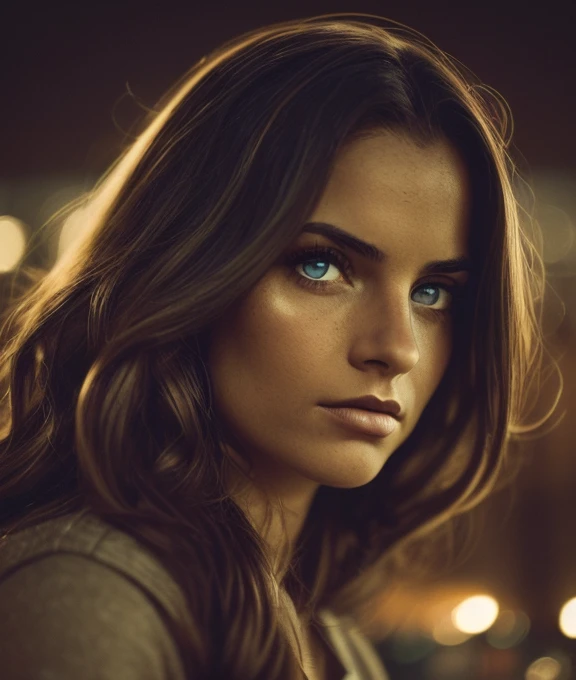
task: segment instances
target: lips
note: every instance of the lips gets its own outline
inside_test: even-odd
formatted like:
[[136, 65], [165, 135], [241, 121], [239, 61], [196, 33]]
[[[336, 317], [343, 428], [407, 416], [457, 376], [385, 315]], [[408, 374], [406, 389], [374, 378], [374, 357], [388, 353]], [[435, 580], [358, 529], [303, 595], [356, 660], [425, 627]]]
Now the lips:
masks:
[[403, 418], [402, 409], [399, 403], [393, 400], [382, 400], [374, 395], [367, 395], [362, 397], [354, 398], [342, 401], [322, 404], [322, 406], [333, 408], [344, 408], [361, 409], [365, 411], [388, 414], [399, 420]]
[[343, 426], [368, 435], [379, 437], [386, 437], [394, 432], [399, 425], [398, 419], [389, 413], [372, 411], [353, 407], [341, 407], [323, 406], [322, 408], [327, 412]]

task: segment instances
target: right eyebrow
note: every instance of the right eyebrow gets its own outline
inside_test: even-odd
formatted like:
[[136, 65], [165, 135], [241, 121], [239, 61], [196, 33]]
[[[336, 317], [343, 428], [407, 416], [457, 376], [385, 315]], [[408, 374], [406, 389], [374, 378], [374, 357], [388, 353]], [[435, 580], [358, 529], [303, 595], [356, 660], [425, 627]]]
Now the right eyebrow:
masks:
[[[322, 235], [340, 245], [356, 252], [371, 261], [379, 263], [385, 259], [385, 253], [376, 246], [360, 239], [346, 231], [332, 224], [321, 222], [310, 222], [303, 225], [302, 232], [313, 233]], [[472, 261], [465, 255], [450, 259], [439, 261], [432, 261], [423, 266], [423, 270], [425, 274], [468, 272], [472, 269]]]

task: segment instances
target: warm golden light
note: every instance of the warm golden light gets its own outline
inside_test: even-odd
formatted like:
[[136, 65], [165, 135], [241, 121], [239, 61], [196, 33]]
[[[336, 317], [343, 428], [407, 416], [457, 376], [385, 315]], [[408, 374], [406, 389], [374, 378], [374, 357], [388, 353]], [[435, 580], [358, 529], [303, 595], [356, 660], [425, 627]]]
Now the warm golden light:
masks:
[[451, 616], [454, 626], [463, 633], [474, 634], [482, 633], [491, 627], [498, 615], [499, 607], [495, 599], [487, 595], [476, 595], [478, 596], [469, 597], [453, 609]]
[[446, 615], [437, 619], [432, 628], [432, 638], [439, 644], [446, 646], [454, 646], [462, 643], [470, 639], [471, 635], [463, 632], [456, 628], [450, 615]]
[[87, 214], [83, 208], [77, 208], [65, 220], [60, 232], [58, 246], [58, 257], [74, 245], [81, 236], [84, 223]]
[[11, 216], [0, 216], [0, 272], [7, 272], [12, 270], [18, 263], [24, 254], [25, 246], [25, 226], [21, 221]]
[[565, 603], [561, 610], [559, 618], [559, 625], [560, 629], [565, 636], [569, 638], [576, 638], [576, 598], [573, 598]]
[[528, 668], [525, 675], [525, 680], [557, 680], [561, 677], [562, 668], [561, 664], [555, 659], [551, 657], [542, 657], [535, 660]]

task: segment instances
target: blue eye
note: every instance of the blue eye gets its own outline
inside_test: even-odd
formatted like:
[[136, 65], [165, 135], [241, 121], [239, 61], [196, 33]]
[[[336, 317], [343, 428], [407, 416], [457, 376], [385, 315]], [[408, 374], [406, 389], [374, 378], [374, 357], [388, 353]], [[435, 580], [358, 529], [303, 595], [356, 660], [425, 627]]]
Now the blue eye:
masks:
[[[301, 285], [312, 288], [323, 288], [332, 284], [336, 280], [318, 280], [327, 274], [331, 265], [348, 275], [351, 273], [351, 266], [349, 260], [340, 252], [332, 248], [315, 246], [314, 248], [308, 248], [290, 254], [284, 259], [292, 274], [297, 277], [297, 282]], [[303, 275], [296, 270], [296, 266], [302, 266]]]
[[[428, 283], [415, 289], [412, 296], [413, 301], [416, 294], [422, 294], [422, 300], [414, 300], [437, 311], [443, 311], [447, 309], [452, 305], [453, 293], [451, 290], [456, 286], [447, 286], [443, 284], [432, 283]], [[434, 306], [439, 304], [439, 308]]]

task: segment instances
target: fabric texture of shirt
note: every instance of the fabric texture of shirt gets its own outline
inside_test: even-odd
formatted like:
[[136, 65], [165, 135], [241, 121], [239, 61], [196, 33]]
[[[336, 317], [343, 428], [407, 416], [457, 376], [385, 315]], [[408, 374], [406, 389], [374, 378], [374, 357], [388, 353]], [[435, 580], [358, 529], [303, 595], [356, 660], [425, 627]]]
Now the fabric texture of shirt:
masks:
[[[157, 558], [133, 537], [85, 510], [28, 527], [3, 539], [0, 544], [0, 667], [2, 680], [186, 680], [178, 648], [167, 623], [170, 616], [177, 618], [185, 611], [185, 599], [181, 588]], [[370, 641], [357, 628], [346, 625], [327, 608], [318, 612], [324, 626], [321, 634], [342, 664], [343, 674], [335, 680], [388, 680], [388, 676]]]

